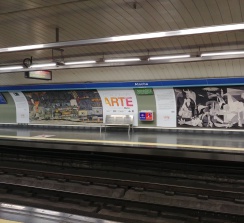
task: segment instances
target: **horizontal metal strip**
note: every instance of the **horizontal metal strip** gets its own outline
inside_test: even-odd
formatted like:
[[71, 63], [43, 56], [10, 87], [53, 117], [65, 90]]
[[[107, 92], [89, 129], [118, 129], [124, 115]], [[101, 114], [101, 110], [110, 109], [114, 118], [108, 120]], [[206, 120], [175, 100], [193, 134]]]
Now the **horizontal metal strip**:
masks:
[[[13, 73], [29, 71], [42, 70], [60, 70], [69, 69], [90, 68], [111, 67], [130, 66], [151, 65], [164, 64], [177, 63], [200, 62], [218, 60], [224, 60], [237, 59], [244, 58], [244, 56], [243, 51], [234, 51], [237, 53], [232, 55], [226, 55], [208, 56], [202, 57], [198, 54], [194, 53], [189, 54], [189, 57], [185, 58], [169, 58], [172, 56], [174, 57], [175, 55], [161, 55], [164, 57], [169, 57], [168, 59], [149, 60], [148, 56], [137, 57], [140, 58], [138, 61], [112, 62], [114, 61], [108, 62], [106, 62], [102, 60], [94, 60], [94, 63], [83, 63], [82, 65], [82, 61], [81, 59], [81, 64], [71, 64], [73, 65], [65, 64], [60, 64], [52, 62], [53, 66], [47, 66], [46, 63], [42, 65], [43, 64], [34, 64], [32, 65], [33, 67], [26, 68], [22, 68], [23, 64], [17, 64], [9, 66], [1, 67], [0, 70], [0, 74], [3, 73]], [[216, 51], [216, 53], [221, 53], [227, 51]], [[40, 67], [35, 67], [33, 66], [36, 65], [40, 65]], [[184, 54], [177, 54], [176, 56], [179, 56]]]
[[201, 27], [197, 27], [188, 29], [177, 30], [171, 31], [156, 32], [150, 33], [144, 33], [128, 35], [110, 37], [91, 39], [81, 40], [62, 42], [50, 43], [44, 44], [40, 44], [21, 46], [2, 48], [0, 48], [0, 53], [17, 52], [33, 50], [38, 50], [54, 48], [67, 47], [81, 46], [97, 44], [111, 43], [136, 40], [152, 39], [159, 38], [164, 38], [180, 36], [185, 36], [202, 34], [207, 33], [227, 32], [232, 31], [243, 30], [244, 26], [243, 22], [238, 24], [232, 24], [216, 26]]
[[240, 85], [244, 85], [244, 77], [237, 78], [219, 78], [197, 79], [175, 80], [154, 81], [136, 82], [118, 82], [96, 83], [81, 83], [59, 84], [46, 84], [32, 85], [10, 86], [1, 86], [0, 89], [1, 92], [16, 91], [30, 91], [59, 90], [66, 90], [99, 89], [111, 89], [113, 88], [118, 89], [125, 88], [129, 89], [133, 88], [150, 87], [160, 88], [179, 87], [184, 87], [207, 86], [219, 86]]

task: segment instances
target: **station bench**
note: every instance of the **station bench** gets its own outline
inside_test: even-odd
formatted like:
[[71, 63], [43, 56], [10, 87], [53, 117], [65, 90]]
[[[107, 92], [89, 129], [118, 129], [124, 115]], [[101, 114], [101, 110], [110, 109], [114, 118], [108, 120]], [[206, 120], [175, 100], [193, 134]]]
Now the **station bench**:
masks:
[[106, 115], [105, 124], [105, 132], [107, 127], [124, 127], [128, 128], [128, 133], [129, 135], [131, 128], [133, 131], [133, 122], [134, 118], [133, 115]]

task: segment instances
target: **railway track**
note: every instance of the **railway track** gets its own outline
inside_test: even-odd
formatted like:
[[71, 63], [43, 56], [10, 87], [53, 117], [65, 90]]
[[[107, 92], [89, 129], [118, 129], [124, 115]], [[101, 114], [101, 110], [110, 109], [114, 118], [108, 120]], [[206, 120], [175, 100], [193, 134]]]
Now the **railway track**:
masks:
[[193, 222], [244, 222], [244, 172], [241, 166], [234, 167], [205, 165], [193, 163], [187, 163], [140, 159], [136, 159], [125, 157], [105, 157], [93, 154], [83, 154], [82, 158], [77, 158], [77, 154], [53, 156], [46, 154], [42, 156], [23, 155], [1, 156], [0, 171], [0, 197], [1, 201], [48, 208], [52, 210], [63, 211], [75, 214], [82, 214], [95, 217], [128, 222], [170, 222], [174, 223]]
[[95, 173], [91, 171], [85, 171], [63, 170], [61, 174], [57, 169], [51, 172], [51, 171], [34, 170], [32, 166], [26, 166], [26, 169], [12, 167], [2, 166], [4, 163], [0, 167], [0, 174], [9, 174], [17, 176], [38, 176], [39, 179], [52, 179], [65, 182], [78, 182], [82, 183], [86, 182], [90, 184], [100, 184], [113, 186], [118, 187], [130, 187], [135, 188], [138, 190], [152, 190], [161, 191], [169, 195], [176, 195], [174, 194], [185, 195], [183, 194], [195, 196], [199, 198], [206, 199], [212, 198], [226, 200], [244, 204], [244, 191], [242, 186], [230, 185], [229, 183], [220, 185], [214, 184], [207, 184], [201, 181], [197, 182], [191, 179], [185, 180], [177, 180], [152, 177], [153, 176], [143, 176], [136, 174], [121, 174], [115, 178], [116, 172], [99, 171], [99, 173]]

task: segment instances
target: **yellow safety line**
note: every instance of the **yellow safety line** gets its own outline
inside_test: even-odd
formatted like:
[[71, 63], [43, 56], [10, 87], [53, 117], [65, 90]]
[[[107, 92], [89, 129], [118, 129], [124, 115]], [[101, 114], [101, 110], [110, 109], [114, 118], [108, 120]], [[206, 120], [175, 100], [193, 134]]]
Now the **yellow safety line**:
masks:
[[0, 219], [0, 223], [20, 223], [22, 222], [13, 221], [2, 219]]
[[117, 141], [97, 140], [77, 139], [56, 138], [48, 138], [38, 137], [32, 136], [34, 137], [16, 136], [8, 136], [0, 135], [0, 138], [13, 139], [19, 139], [38, 140], [54, 141], [69, 142], [81, 142], [102, 144], [129, 145], [138, 145], [162, 147], [174, 147], [183, 148], [194, 149], [198, 148], [201, 149], [220, 150], [225, 150], [240, 151], [244, 151], [244, 148], [225, 147], [211, 146], [195, 145], [175, 144], [156, 143], [142, 142], [135, 142], [121, 141]]

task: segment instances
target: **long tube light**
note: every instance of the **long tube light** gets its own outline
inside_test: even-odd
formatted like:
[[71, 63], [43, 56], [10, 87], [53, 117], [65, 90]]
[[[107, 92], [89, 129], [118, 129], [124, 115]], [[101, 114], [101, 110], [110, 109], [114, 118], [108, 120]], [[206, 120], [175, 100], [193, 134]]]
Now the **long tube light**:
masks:
[[[173, 63], [178, 62], [187, 62], [183, 59], [185, 58], [189, 58], [187, 61], [193, 61], [193, 62], [209, 60], [230, 59], [234, 59], [239, 58], [238, 54], [242, 59], [244, 54], [244, 50], [240, 51], [222, 51], [210, 52], [202, 53], [200, 57], [194, 55], [186, 54], [173, 55], [157, 56], [153, 56], [148, 58], [148, 62], [143, 56], [139, 58], [122, 58], [110, 59], [106, 59], [102, 62], [98, 63], [94, 60], [86, 61], [72, 61], [64, 63], [63, 66], [59, 66], [55, 63], [37, 64], [32, 65], [28, 68], [24, 68], [23, 66], [17, 65], [8, 66], [0, 67], [0, 73], [6, 73], [26, 71], [31, 70], [35, 70], [35, 68], [45, 69], [46, 67], [50, 67], [49, 69], [53, 70], [69, 68], [79, 68], [79, 64], [82, 69], [84, 67], [83, 64], [88, 66], [85, 67], [102, 67], [107, 66], [106, 63], [127, 62], [135, 62], [135, 65], [150, 64], [170, 63], [173, 62]], [[157, 62], [151, 63], [149, 62], [154, 60]], [[96, 63], [96, 65], [90, 66], [89, 65], [89, 64], [93, 64]], [[127, 65], [126, 63], [124, 64], [120, 64], [123, 65]], [[72, 66], [72, 65], [78, 65], [73, 67]], [[128, 63], [129, 66], [132, 63]], [[67, 67], [65, 66], [68, 65]]]
[[122, 58], [118, 59], [105, 59], [104, 62], [130, 62], [137, 61], [141, 61], [141, 59], [139, 58]]
[[159, 32], [150, 33], [142, 34], [127, 35], [123, 36], [111, 37], [113, 41], [121, 41], [138, 40], [156, 38], [169, 37], [187, 35], [202, 34], [207, 33], [222, 32], [227, 31], [231, 31], [240, 30], [244, 29], [244, 23], [239, 23], [241, 24], [236, 24], [224, 25], [216, 26], [202, 27], [186, 29], [173, 31]]
[[49, 67], [56, 66], [56, 63], [48, 63], [46, 64], [39, 64], [31, 65], [30, 69], [31, 68], [38, 68]]
[[74, 65], [85, 64], [89, 64], [96, 63], [96, 61], [94, 60], [90, 61], [79, 61], [69, 62], [65, 62], [65, 65]]
[[167, 56], [161, 56], [149, 57], [149, 60], [162, 60], [173, 59], [188, 58], [191, 56], [188, 54], [184, 54], [186, 55], [175, 55], [169, 56], [171, 55]]
[[24, 67], [20, 66], [9, 66], [7, 67], [1, 67], [0, 70], [14, 70], [21, 69]]
[[220, 56], [235, 55], [239, 55], [244, 54], [244, 51], [226, 51], [222, 52], [215, 52], [203, 53], [202, 52], [201, 57], [207, 57], [216, 56]]
[[17, 52], [15, 51], [30, 50], [42, 49], [44, 46], [44, 44], [37, 44], [35, 45], [20, 46], [15, 47], [11, 47], [7, 48], [9, 52], [13, 51]]
[[45, 49], [65, 47], [69, 47], [86, 45], [97, 44], [101, 44], [115, 42], [135, 40], [150, 39], [155, 38], [172, 37], [188, 35], [192, 35], [209, 33], [222, 32], [242, 30], [244, 29], [244, 23], [240, 23], [238, 24], [234, 24], [214, 26], [201, 27], [186, 29], [171, 31], [155, 32], [151, 33], [147, 33], [128, 35], [110, 37], [93, 39], [82, 40], [63, 42], [49, 43], [45, 44], [41, 44], [22, 46], [4, 48], [0, 48], [0, 53], [9, 52], [13, 52], [31, 50]]

